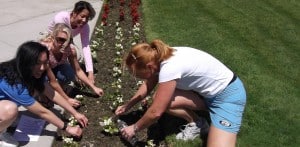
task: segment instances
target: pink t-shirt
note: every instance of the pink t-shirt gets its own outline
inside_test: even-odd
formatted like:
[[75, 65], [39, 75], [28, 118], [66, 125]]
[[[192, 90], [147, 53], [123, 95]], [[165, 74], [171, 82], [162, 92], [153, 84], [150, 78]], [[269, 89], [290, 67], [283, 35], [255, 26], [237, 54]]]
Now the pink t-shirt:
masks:
[[[70, 29], [72, 30], [72, 36], [74, 37], [79, 34], [80, 34], [82, 47], [84, 58], [86, 69], [87, 72], [92, 71], [93, 71], [93, 65], [92, 61], [91, 50], [89, 44], [90, 44], [89, 35], [90, 29], [88, 24], [85, 24], [85, 25], [79, 28], [74, 29]], [[62, 11], [62, 12], [57, 13], [54, 18], [50, 23], [48, 27], [48, 31], [51, 32], [53, 31], [55, 24], [59, 23], [63, 23], [67, 25], [71, 28], [70, 19], [71, 12], [66, 11]]]

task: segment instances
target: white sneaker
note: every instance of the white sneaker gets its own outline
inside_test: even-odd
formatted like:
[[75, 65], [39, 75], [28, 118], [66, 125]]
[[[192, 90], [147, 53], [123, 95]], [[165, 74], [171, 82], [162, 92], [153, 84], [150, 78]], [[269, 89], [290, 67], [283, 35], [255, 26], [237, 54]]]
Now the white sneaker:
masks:
[[0, 147], [17, 147], [19, 144], [19, 142], [15, 139], [8, 133], [5, 131], [2, 133], [0, 133]]
[[197, 136], [207, 134], [209, 129], [209, 126], [207, 121], [203, 118], [200, 119], [200, 120], [196, 122], [189, 123], [186, 125], [180, 127], [184, 127], [185, 128], [180, 130], [182, 131], [176, 135], [176, 139], [187, 141], [188, 140], [192, 140], [196, 138]]

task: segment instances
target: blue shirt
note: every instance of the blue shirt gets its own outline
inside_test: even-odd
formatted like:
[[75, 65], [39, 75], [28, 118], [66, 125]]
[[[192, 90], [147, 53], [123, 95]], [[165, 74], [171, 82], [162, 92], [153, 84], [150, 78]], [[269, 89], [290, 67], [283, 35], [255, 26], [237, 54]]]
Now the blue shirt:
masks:
[[30, 106], [33, 104], [34, 104], [35, 100], [29, 93], [28, 89], [24, 87], [20, 84], [15, 85], [13, 86], [6, 82], [8, 81], [4, 80], [6, 79], [0, 78], [0, 100], [9, 100], [15, 102], [17, 106], [19, 106], [21, 105], [25, 107]]

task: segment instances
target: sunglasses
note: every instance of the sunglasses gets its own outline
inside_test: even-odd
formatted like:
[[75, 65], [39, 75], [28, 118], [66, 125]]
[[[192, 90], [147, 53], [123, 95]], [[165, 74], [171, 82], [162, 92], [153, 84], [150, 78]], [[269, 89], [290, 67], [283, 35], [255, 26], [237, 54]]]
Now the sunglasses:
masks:
[[66, 42], [68, 40], [66, 38], [58, 37], [55, 38], [55, 39], [58, 43], [62, 43], [62, 44]]

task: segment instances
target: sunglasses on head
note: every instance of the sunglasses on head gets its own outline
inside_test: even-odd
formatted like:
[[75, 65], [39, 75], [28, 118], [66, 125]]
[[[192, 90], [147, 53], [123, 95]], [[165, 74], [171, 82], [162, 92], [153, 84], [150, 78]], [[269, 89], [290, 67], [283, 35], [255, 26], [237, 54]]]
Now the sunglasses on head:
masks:
[[68, 40], [66, 38], [58, 37], [56, 37], [55, 40], [59, 43], [64, 43]]

